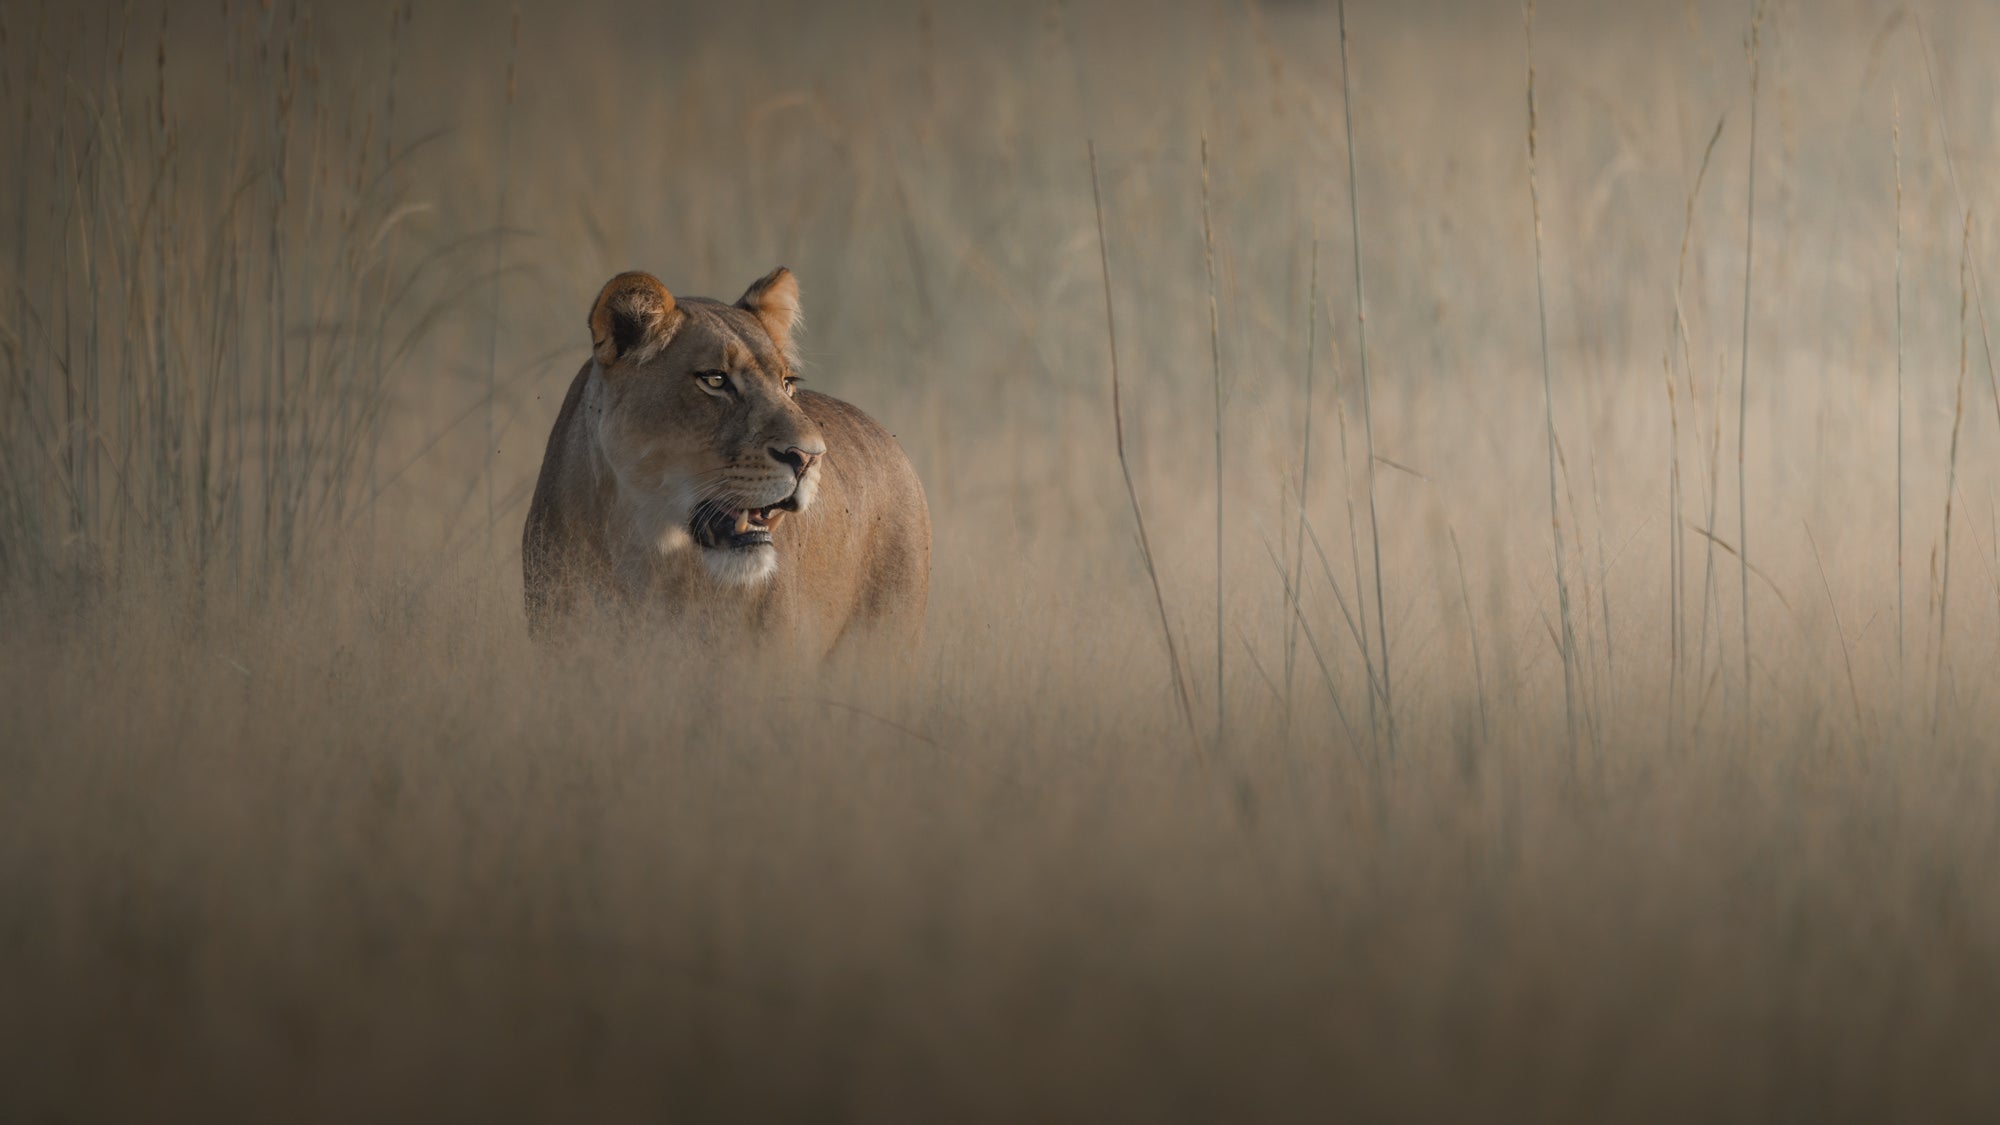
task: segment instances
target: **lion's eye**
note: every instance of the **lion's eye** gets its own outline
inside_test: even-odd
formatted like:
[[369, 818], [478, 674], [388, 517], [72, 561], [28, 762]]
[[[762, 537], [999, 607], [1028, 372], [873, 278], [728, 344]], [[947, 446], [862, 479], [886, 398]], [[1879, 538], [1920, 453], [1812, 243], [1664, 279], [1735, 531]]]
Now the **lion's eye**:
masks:
[[785, 377], [783, 385], [785, 390], [788, 395], [795, 394], [798, 385], [800, 381], [798, 377]]
[[727, 385], [726, 373], [715, 371], [697, 373], [697, 377], [709, 390], [721, 390]]

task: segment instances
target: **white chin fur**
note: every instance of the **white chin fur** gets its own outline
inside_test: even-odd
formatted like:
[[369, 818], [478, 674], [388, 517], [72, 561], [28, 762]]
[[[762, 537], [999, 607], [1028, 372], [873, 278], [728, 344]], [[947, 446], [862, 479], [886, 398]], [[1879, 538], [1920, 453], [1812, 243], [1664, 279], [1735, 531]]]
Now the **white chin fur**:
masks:
[[702, 560], [710, 576], [724, 584], [749, 586], [766, 581], [773, 575], [778, 565], [777, 551], [770, 544], [749, 548], [701, 549]]

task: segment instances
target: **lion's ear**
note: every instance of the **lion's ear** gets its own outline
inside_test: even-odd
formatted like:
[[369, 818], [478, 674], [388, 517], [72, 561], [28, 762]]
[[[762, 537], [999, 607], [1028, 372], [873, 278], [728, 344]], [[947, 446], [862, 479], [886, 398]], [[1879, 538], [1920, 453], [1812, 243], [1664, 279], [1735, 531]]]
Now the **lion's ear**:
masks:
[[637, 271], [618, 274], [603, 287], [592, 308], [589, 323], [594, 352], [599, 363], [607, 367], [618, 361], [643, 364], [669, 342], [679, 319], [673, 296], [655, 276]]
[[737, 306], [754, 314], [763, 325], [778, 349], [795, 366], [798, 360], [792, 336], [800, 321], [799, 285], [789, 269], [781, 266], [753, 283], [738, 301]]

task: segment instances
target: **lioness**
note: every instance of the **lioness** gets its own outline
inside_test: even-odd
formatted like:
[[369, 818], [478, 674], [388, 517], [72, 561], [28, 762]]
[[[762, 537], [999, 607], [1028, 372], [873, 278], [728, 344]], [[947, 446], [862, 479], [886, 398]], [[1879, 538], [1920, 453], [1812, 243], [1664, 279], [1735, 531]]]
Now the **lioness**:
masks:
[[674, 296], [650, 273], [624, 272], [604, 285], [588, 316], [594, 352], [572, 381], [550, 436], [522, 539], [524, 594], [531, 633], [545, 636], [587, 604], [642, 623], [658, 615], [703, 629], [708, 639], [749, 638], [825, 655], [849, 637], [865, 632], [913, 648], [921, 628], [928, 586], [931, 525], [922, 485], [896, 440], [865, 413], [840, 400], [800, 388], [794, 334], [799, 318], [799, 290], [791, 271], [780, 267], [753, 284], [735, 304]]

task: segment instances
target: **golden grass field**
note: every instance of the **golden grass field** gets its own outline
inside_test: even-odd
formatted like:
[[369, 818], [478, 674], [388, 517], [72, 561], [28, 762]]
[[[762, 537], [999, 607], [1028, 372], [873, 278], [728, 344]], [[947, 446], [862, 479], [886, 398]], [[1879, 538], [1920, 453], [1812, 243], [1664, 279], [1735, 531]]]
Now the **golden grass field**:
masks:
[[[1512, 4], [1354, 2], [1340, 30], [1334, 3], [732, 5], [215, 2], [79, 6], [21, 0], [0, 9], [0, 800], [0, 1120], [1990, 1121], [2000, 1097], [2000, 397], [1987, 319], [2000, 315], [2000, 10], [1967, 3], [1543, 3], [1535, 14], [1531, 204], [1528, 35]], [[810, 384], [861, 406], [898, 434], [926, 483], [936, 534], [927, 635], [914, 667], [743, 668], [655, 637], [537, 652], [522, 622], [518, 542], [529, 490], [598, 285], [628, 267], [725, 300], [780, 262], [802, 281]], [[1126, 451], [1160, 592], [1156, 600], [1115, 441], [1106, 262]]]

